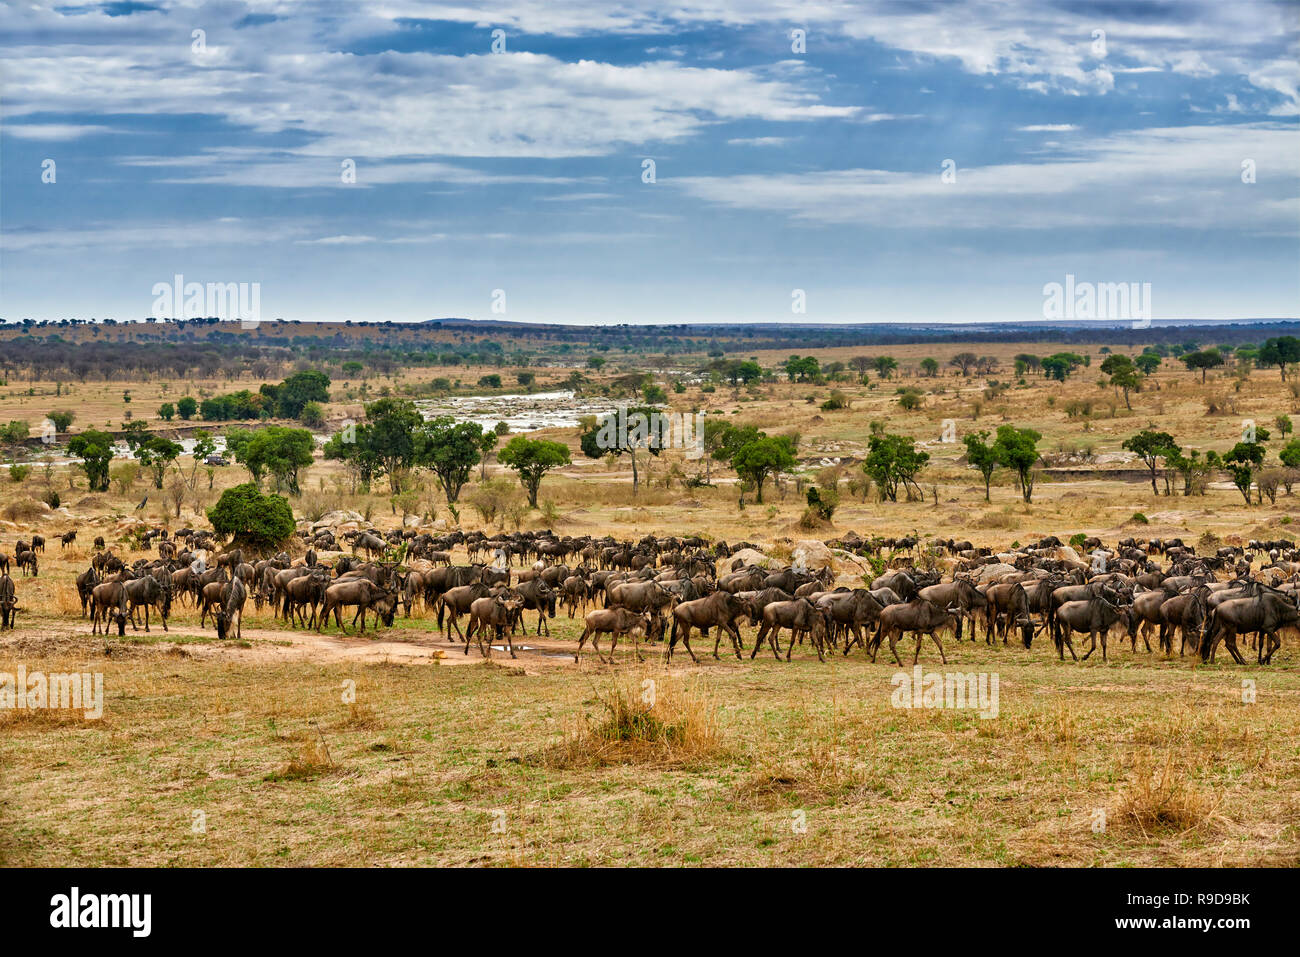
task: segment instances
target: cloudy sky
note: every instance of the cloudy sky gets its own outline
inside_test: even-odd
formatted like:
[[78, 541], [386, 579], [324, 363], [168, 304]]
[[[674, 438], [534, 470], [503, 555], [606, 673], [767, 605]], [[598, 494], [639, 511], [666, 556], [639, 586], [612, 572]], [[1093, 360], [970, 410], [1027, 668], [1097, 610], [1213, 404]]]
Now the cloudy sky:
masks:
[[[1297, 317], [1300, 304], [1300, 3], [1255, 0], [876, 2], [833, 0], [553, 0], [332, 2], [132, 0], [104, 3], [0, 2], [0, 317], [137, 319], [152, 313], [155, 282], [260, 282], [262, 318], [412, 320], [449, 316], [493, 318], [494, 290], [508, 320], [569, 322], [1009, 320], [1042, 318], [1046, 282], [1150, 282], [1155, 318]], [[806, 313], [792, 314], [793, 290], [804, 290]]]

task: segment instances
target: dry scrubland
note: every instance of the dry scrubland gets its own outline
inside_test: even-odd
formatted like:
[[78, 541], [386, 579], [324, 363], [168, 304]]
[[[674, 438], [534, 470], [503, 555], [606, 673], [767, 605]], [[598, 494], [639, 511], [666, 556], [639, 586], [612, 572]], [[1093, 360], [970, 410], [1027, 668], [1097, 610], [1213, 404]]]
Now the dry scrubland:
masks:
[[[636, 663], [624, 644], [616, 667], [572, 663], [576, 622], [555, 618], [550, 640], [529, 639], [517, 663], [499, 652], [489, 664], [443, 641], [420, 615], [361, 637], [291, 633], [249, 607], [243, 642], [219, 644], [188, 608], [176, 611], [170, 630], [94, 639], [78, 615], [72, 578], [87, 565], [90, 539], [131, 516], [183, 526], [242, 474], [228, 467], [174, 518], [156, 496], [137, 514], [145, 484], [90, 497], [58, 467], [49, 478], [73, 517], [27, 518], [21, 504], [47, 483], [38, 465], [22, 484], [0, 484], [5, 551], [21, 535], [79, 529], [79, 542], [64, 553], [51, 541], [37, 580], [18, 578], [19, 630], [0, 636], [0, 670], [99, 671], [105, 675], [106, 715], [99, 722], [50, 713], [0, 714], [0, 862], [8, 864], [1023, 864], [1300, 864], [1300, 656], [1287, 644], [1269, 668], [1207, 665], [1112, 648], [1112, 663], [1061, 664], [1044, 638], [1032, 650], [946, 641], [951, 671], [996, 671], [1000, 677], [1000, 716], [983, 721], [973, 711], [895, 710], [889, 702], [894, 665], [853, 656], [821, 664], [805, 648], [794, 662], [752, 661]], [[786, 383], [672, 396], [676, 407], [703, 406], [771, 431], [798, 430], [813, 472], [822, 458], [862, 456], [871, 420], [924, 441], [935, 460], [921, 483], [938, 504], [846, 500], [818, 536], [921, 533], [1003, 545], [1044, 535], [1181, 536], [1189, 541], [1292, 537], [1295, 497], [1248, 509], [1232, 486], [1214, 485], [1204, 497], [1153, 497], [1148, 484], [1103, 475], [1123, 462], [1070, 463], [1086, 473], [1075, 480], [1043, 475], [1028, 506], [1001, 475], [986, 506], [978, 478], [956, 459], [962, 447], [938, 442], [942, 419], [955, 419], [959, 434], [1008, 422], [1042, 431], [1041, 451], [1116, 454], [1123, 439], [1152, 423], [1187, 446], [1224, 451], [1238, 439], [1243, 417], [1265, 424], [1300, 407], [1275, 370], [1254, 372], [1243, 384], [1213, 372], [1204, 386], [1171, 359], [1127, 411], [1112, 389], [1098, 387], [1099, 342], [1091, 363], [1063, 386], [1031, 375], [1027, 385], [985, 399], [986, 378], [891, 379], [873, 388], [836, 384], [854, 403], [849, 411], [819, 412], [831, 386]], [[634, 499], [627, 469], [582, 459], [572, 430], [550, 431], [572, 446], [576, 465], [542, 483], [558, 534], [694, 534], [771, 543], [808, 536], [795, 525], [805, 503], [792, 484], [740, 509], [731, 476], [715, 464], [716, 488], [684, 488], [699, 465], [665, 455]], [[75, 384], [72, 397], [54, 398], [52, 382], [0, 386], [0, 422], [72, 407], [75, 429], [121, 422], [125, 387], [138, 416], [197, 388], [193, 383]], [[393, 525], [387, 495], [350, 496], [331, 462], [308, 471], [297, 514], [343, 505]], [[817, 354], [822, 361], [868, 352], [894, 354], [904, 366], [966, 349], [1002, 358], [1004, 383], [1014, 353], [1061, 351], [1045, 344], [881, 348]], [[928, 391], [923, 409], [903, 413], [894, 391], [901, 383]], [[370, 393], [446, 373], [422, 370], [369, 381]], [[334, 421], [356, 412], [359, 402], [336, 402], [326, 411]], [[1066, 403], [1092, 400], [1092, 417], [1067, 416]], [[1257, 681], [1256, 703], [1243, 703], [1242, 679]], [[568, 371], [538, 370], [540, 390]], [[655, 708], [642, 704], [645, 680], [655, 681]], [[1209, 416], [1207, 396], [1236, 409]], [[260, 381], [208, 383], [220, 393]], [[479, 516], [463, 507], [462, 524], [479, 528]], [[206, 833], [193, 831], [194, 811], [206, 815]], [[345, 682], [355, 682], [355, 703], [344, 703]], [[930, 647], [921, 664], [939, 669]]]

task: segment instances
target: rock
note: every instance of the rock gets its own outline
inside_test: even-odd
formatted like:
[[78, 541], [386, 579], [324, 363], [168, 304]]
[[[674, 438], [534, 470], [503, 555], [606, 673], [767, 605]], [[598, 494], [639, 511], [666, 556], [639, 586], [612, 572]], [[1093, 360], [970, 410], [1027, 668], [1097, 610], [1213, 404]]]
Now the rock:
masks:
[[833, 557], [830, 548], [820, 541], [811, 539], [797, 541], [791, 553], [791, 563], [792, 567], [814, 572], [827, 567], [834, 568]]
[[343, 509], [337, 509], [327, 513], [311, 524], [312, 531], [326, 527], [335, 527], [344, 523], [352, 522], [360, 524], [365, 521], [363, 516], [354, 511]]
[[975, 573], [975, 577], [977, 582], [982, 584], [1004, 575], [1010, 574], [1014, 574], [1018, 572], [1014, 565], [1004, 563], [994, 564], [980, 566]]
[[737, 559], [741, 559], [744, 565], [755, 565], [765, 568], [773, 568], [780, 567], [781, 563], [757, 550], [746, 548], [733, 553], [730, 557], [722, 560], [723, 566], [729, 571]]

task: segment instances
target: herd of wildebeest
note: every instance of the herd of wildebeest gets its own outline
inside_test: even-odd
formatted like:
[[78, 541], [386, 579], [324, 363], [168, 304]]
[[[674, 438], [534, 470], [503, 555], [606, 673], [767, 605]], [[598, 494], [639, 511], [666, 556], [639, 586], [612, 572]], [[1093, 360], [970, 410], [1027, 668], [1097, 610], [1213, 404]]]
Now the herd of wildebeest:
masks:
[[[1253, 541], [1202, 555], [1181, 541], [1122, 539], [1112, 549], [1095, 537], [1082, 541], [1080, 552], [1052, 537], [1001, 552], [947, 539], [863, 539], [852, 533], [827, 543], [820, 569], [776, 561], [753, 543], [709, 542], [699, 537], [644, 537], [636, 541], [523, 532], [490, 536], [478, 531], [435, 534], [410, 530], [301, 531], [291, 550], [258, 560], [235, 547], [221, 549], [206, 530], [152, 528], [130, 543], [137, 550], [157, 552], [128, 564], [99, 537], [88, 568], [75, 579], [83, 616], [92, 620], [92, 633], [149, 627], [152, 610], [165, 628], [174, 601], [198, 607], [203, 628], [210, 616], [218, 638], [240, 637], [245, 602], [270, 609], [289, 626], [321, 629], [331, 617], [345, 633], [344, 610], [352, 611], [351, 625], [364, 631], [368, 612], [390, 627], [398, 612], [424, 614], [449, 642], [455, 637], [490, 658], [494, 640], [515, 657], [513, 635], [530, 630], [523, 613], [535, 612], [534, 633], [546, 636], [557, 609], [585, 619], [574, 660], [589, 640], [599, 659], [612, 663], [618, 639], [630, 637], [639, 660], [641, 640], [663, 643], [669, 661], [679, 642], [696, 662], [690, 636], [713, 630], [715, 659], [725, 635], [738, 659], [745, 647], [739, 623], [757, 627], [749, 658], [766, 646], [781, 660], [780, 634], [789, 631], [784, 660], [789, 662], [795, 645], [806, 642], [819, 658], [860, 647], [874, 661], [884, 640], [898, 664], [897, 641], [908, 634], [915, 638], [914, 664], [928, 634], [946, 663], [941, 633], [1005, 644], [1013, 633], [1027, 649], [1045, 629], [1062, 659], [1086, 660], [1098, 646], [1108, 661], [1107, 636], [1118, 630], [1137, 654], [1139, 638], [1149, 654], [1153, 635], [1163, 655], [1190, 653], [1212, 662], [1220, 642], [1243, 665], [1238, 637], [1249, 637], [1259, 665], [1271, 662], [1285, 632], [1300, 633], [1300, 548], [1288, 541]], [[9, 556], [0, 551], [0, 610], [5, 628], [13, 628], [18, 605]], [[17, 543], [12, 561], [23, 575], [36, 576], [45, 539], [36, 535]], [[862, 570], [860, 587], [837, 584], [824, 555]], [[1073, 646], [1075, 633], [1090, 638], [1081, 659]], [[58, 536], [63, 548], [76, 541], [75, 530]], [[467, 564], [452, 564], [456, 549], [464, 548]], [[604, 634], [611, 638], [607, 658], [597, 643]]]

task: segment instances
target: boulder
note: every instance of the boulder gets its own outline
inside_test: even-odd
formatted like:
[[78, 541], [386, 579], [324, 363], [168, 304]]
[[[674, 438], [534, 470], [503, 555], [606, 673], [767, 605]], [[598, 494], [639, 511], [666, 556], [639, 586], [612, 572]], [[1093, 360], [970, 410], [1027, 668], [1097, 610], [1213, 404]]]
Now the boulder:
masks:
[[721, 560], [722, 566], [729, 570], [737, 559], [741, 559], [744, 565], [755, 565], [765, 568], [776, 568], [781, 567], [781, 563], [756, 549], [745, 548], [733, 553], [730, 557]]
[[791, 565], [796, 568], [815, 572], [827, 567], [834, 568], [832, 551], [823, 542], [813, 539], [807, 539], [796, 542], [791, 552]]
[[345, 523], [361, 523], [365, 521], [362, 515], [354, 511], [343, 509], [336, 509], [325, 514], [319, 519], [310, 524], [313, 531], [326, 527], [333, 528]]
[[976, 570], [974, 576], [977, 583], [982, 584], [993, 580], [1003, 575], [1014, 574], [1018, 572], [1014, 565], [1002, 563], [981, 566]]

